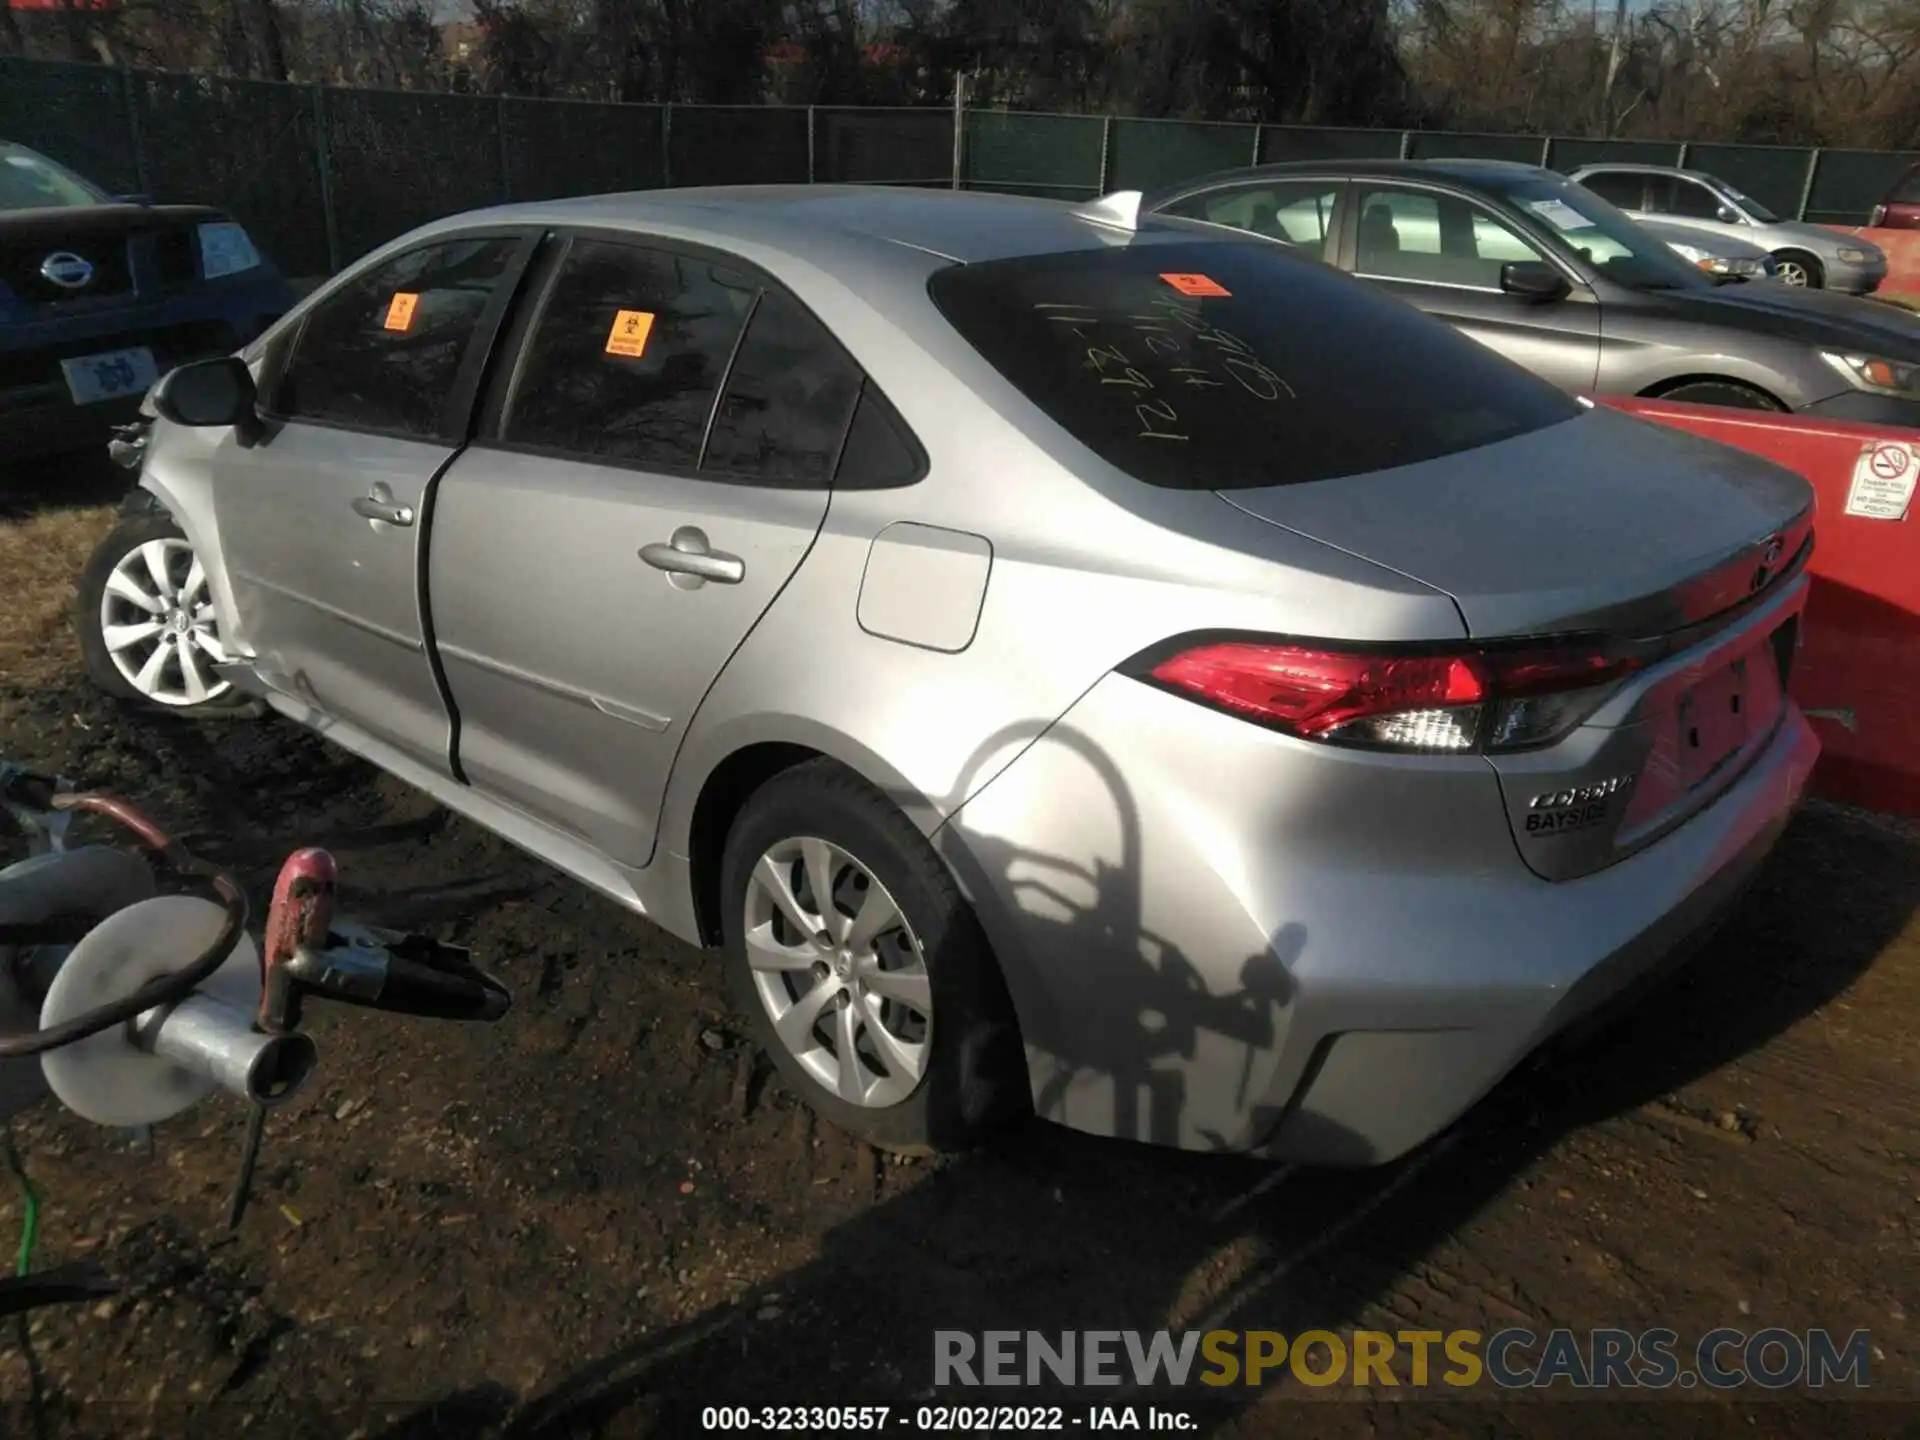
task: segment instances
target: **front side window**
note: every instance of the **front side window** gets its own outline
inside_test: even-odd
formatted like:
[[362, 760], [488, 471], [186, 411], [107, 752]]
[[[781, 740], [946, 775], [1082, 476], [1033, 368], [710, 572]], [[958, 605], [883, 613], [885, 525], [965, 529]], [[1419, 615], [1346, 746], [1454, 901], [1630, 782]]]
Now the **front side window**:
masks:
[[518, 243], [513, 237], [476, 237], [429, 244], [377, 265], [319, 304], [307, 315], [272, 398], [271, 409], [281, 417], [419, 438], [443, 436], [446, 406], [456, 377], [485, 310], [508, 271]]
[[929, 294], [948, 321], [1043, 414], [1104, 460], [1144, 483], [1178, 489], [1240, 489], [1319, 481], [1411, 464], [1534, 431], [1582, 413], [1574, 400], [1438, 320], [1283, 247], [1232, 239], [1154, 243], [1143, 239], [1131, 245], [953, 266], [933, 276]]
[[697, 465], [717, 395], [760, 287], [751, 276], [698, 257], [621, 242], [576, 239], [565, 255], [526, 346], [500, 427], [500, 438], [510, 444], [660, 468], [689, 469]]
[[1684, 177], [1674, 177], [1669, 180], [1657, 181], [1652, 190], [1656, 203], [1652, 207], [1656, 212], [1686, 219], [1717, 220], [1724, 203], [1709, 187]]
[[1364, 276], [1491, 290], [1500, 290], [1501, 270], [1507, 262], [1543, 259], [1537, 248], [1479, 207], [1452, 195], [1392, 189], [1361, 191], [1355, 269]]
[[[1512, 177], [1486, 182], [1483, 188], [1499, 203], [1500, 213], [1526, 220], [1551, 239], [1557, 252], [1566, 260], [1578, 262], [1617, 283], [1636, 288], [1653, 289], [1706, 288], [1714, 284], [1601, 195], [1581, 184], [1553, 176], [1523, 172]], [[1655, 188], [1665, 182], [1656, 177], [1650, 184]]]
[[1325, 245], [1339, 188], [1335, 182], [1316, 180], [1287, 182], [1266, 182], [1212, 191], [1178, 200], [1166, 207], [1165, 213], [1229, 226], [1315, 250]]

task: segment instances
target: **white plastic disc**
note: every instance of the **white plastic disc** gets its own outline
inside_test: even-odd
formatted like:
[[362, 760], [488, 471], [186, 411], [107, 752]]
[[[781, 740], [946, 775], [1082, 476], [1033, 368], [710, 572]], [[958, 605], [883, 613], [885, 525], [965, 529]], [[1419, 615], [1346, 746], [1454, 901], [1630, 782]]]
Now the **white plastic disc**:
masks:
[[[75, 946], [50, 986], [39, 1017], [42, 1030], [133, 993], [153, 978], [186, 968], [215, 940], [226, 918], [221, 906], [204, 898], [175, 895], [144, 900], [107, 918]], [[136, 1048], [123, 1024], [41, 1056], [43, 1071], [57, 1099], [82, 1117], [104, 1125], [131, 1127], [153, 1124], [176, 1115], [212, 1093], [216, 1083]], [[223, 965], [197, 988], [199, 993], [253, 1015], [260, 1002], [259, 957], [252, 939], [244, 933]]]

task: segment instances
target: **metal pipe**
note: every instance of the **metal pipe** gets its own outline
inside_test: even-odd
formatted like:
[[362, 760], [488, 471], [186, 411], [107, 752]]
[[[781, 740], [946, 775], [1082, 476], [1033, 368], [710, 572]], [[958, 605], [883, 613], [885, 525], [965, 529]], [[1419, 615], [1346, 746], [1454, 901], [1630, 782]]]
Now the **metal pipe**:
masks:
[[266, 1108], [282, 1103], [298, 1092], [317, 1064], [317, 1046], [305, 1034], [268, 1035], [255, 1030], [247, 1013], [197, 993], [169, 1008], [146, 1011], [130, 1026], [133, 1043], [139, 1048], [213, 1081], [226, 1091]]

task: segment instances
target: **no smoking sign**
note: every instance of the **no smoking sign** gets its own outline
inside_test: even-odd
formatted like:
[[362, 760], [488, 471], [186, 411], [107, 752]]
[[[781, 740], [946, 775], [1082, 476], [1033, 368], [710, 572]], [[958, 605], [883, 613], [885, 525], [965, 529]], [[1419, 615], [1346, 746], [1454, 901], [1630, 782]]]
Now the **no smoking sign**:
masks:
[[1913, 446], [1903, 442], [1874, 442], [1864, 446], [1855, 466], [1845, 508], [1846, 515], [1881, 520], [1901, 521], [1906, 518], [1915, 487], [1917, 463]]

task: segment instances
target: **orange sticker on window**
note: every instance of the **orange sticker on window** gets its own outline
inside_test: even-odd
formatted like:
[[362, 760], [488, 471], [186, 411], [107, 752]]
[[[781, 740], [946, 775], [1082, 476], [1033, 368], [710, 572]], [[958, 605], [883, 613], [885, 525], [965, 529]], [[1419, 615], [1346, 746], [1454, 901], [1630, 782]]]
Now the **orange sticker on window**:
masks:
[[655, 318], [654, 313], [620, 309], [616, 314], [605, 348], [608, 354], [637, 358], [643, 354]]
[[1194, 297], [1229, 297], [1231, 292], [1204, 274], [1186, 273], [1162, 273], [1160, 278], [1182, 294]]
[[384, 328], [390, 331], [404, 331], [409, 329], [419, 300], [418, 293], [398, 292], [393, 295], [384, 323]]

